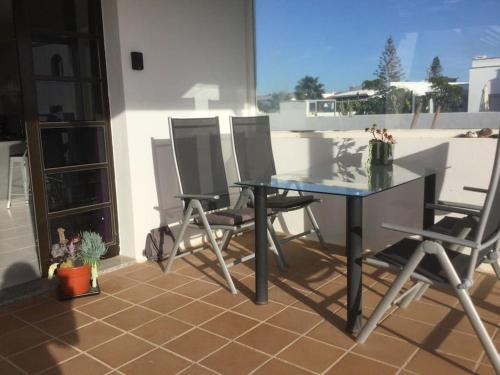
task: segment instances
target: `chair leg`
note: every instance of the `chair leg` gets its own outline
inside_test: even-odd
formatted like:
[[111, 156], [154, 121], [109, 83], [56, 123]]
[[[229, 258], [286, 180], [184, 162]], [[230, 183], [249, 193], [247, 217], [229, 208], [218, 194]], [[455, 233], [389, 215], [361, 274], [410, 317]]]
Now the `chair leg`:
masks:
[[491, 264], [498, 279], [500, 280], [500, 265], [498, 260], [495, 261], [491, 263]]
[[227, 283], [230, 290], [232, 294], [237, 294], [237, 291], [235, 287], [231, 276], [229, 272], [220, 250], [213, 232], [209, 224], [202, 207], [200, 201], [193, 200], [194, 205], [198, 212], [199, 216], [202, 221], [203, 225], [211, 243], [214, 252], [218, 260]]
[[[326, 244], [323, 237], [311, 208], [308, 204], [305, 208], [306, 213], [311, 223], [320, 243], [321, 248], [325, 251], [327, 250]], [[303, 192], [299, 192], [299, 195], [303, 196]]]
[[448, 257], [443, 250], [443, 251], [437, 254], [439, 260], [448, 277], [449, 282], [453, 287], [464, 310], [468, 318], [484, 348], [497, 374], [500, 374], [500, 356], [479, 315], [473, 303], [467, 290], [463, 288], [458, 288], [457, 286], [462, 284], [462, 282]]
[[272, 223], [268, 218], [267, 224], [268, 228], [269, 243], [274, 245], [273, 248], [273, 252], [275, 249], [275, 253], [277, 256], [278, 266], [279, 266], [281, 270], [283, 270], [288, 267], [288, 262], [286, 257], [282, 249], [281, 244], [277, 236]]
[[173, 247], [168, 259], [167, 264], [164, 270], [164, 273], [168, 273], [171, 269], [173, 263], [181, 242], [182, 241], [190, 219], [192, 215], [193, 209], [191, 203], [187, 207], [183, 220], [180, 231], [177, 237]]
[[374, 311], [356, 339], [357, 343], [364, 343], [376, 326], [384, 314], [390, 307], [393, 302], [404, 285], [410, 278], [412, 274], [424, 256], [425, 254], [421, 244], [411, 256], [408, 262], [396, 279]]
[[27, 163], [26, 159], [25, 159], [21, 167], [22, 167], [22, 171], [23, 187], [24, 195], [26, 203], [28, 203], [29, 199], [28, 182]]
[[220, 247], [221, 251], [225, 251], [227, 248], [234, 233], [234, 231], [230, 230], [226, 230], [225, 232], [224, 230], [223, 238], [222, 238]]
[[6, 208], [9, 209], [11, 208], [12, 187], [13, 179], [13, 164], [14, 164], [12, 159], [10, 159], [9, 166], [8, 185], [8, 191]]
[[424, 282], [422, 286], [415, 296], [414, 300], [416, 301], [420, 300], [422, 296], [423, 296], [430, 286], [430, 284], [425, 283]]
[[400, 300], [398, 304], [400, 308], [407, 308], [415, 299], [424, 284], [423, 282], [418, 282], [409, 290], [411, 290], [405, 297]]

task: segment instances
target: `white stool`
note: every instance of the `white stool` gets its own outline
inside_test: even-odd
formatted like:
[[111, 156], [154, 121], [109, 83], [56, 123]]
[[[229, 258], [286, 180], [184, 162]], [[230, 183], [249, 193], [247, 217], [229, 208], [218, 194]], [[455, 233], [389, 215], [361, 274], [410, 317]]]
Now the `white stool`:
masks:
[[[12, 196], [24, 195], [26, 203], [29, 201], [28, 178], [27, 167], [27, 150], [22, 156], [10, 156], [8, 184], [8, 198], [6, 208], [9, 209], [11, 208], [11, 200]], [[21, 168], [22, 179], [23, 183], [23, 188], [24, 192], [23, 194], [17, 193], [12, 193], [13, 173], [16, 166]]]

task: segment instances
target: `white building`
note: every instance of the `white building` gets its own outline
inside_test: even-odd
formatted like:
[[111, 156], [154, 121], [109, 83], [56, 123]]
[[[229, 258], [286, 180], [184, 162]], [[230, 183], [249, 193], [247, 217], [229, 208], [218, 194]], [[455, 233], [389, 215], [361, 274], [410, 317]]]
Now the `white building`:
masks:
[[491, 57], [481, 56], [473, 59], [471, 67], [469, 71], [469, 87], [468, 108], [468, 112], [500, 111], [500, 57]]

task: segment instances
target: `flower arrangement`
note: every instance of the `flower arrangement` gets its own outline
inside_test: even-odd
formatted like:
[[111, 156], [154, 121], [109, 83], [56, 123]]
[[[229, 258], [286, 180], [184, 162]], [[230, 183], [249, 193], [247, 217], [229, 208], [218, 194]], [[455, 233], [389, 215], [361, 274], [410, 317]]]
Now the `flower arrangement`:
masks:
[[[53, 245], [51, 251], [51, 255], [49, 260], [51, 264], [48, 273], [48, 278], [52, 280], [57, 270], [57, 273], [63, 295], [68, 296], [75, 296], [87, 292], [90, 288], [90, 281], [92, 281], [92, 288], [97, 288], [98, 267], [102, 256], [106, 253], [107, 249], [100, 235], [93, 232], [85, 231], [66, 240], [64, 228], [58, 228], [59, 242]], [[76, 276], [80, 279], [77, 286], [75, 280]]]
[[377, 129], [377, 124], [373, 124], [371, 128], [365, 128], [365, 132], [367, 132], [371, 133], [373, 137], [374, 138], [369, 141], [372, 142], [381, 142], [390, 144], [394, 144], [395, 143], [395, 139], [392, 135], [388, 133], [387, 129], [381, 129], [383, 130]]
[[369, 163], [373, 165], [391, 165], [393, 161], [393, 151], [395, 140], [393, 136], [388, 133], [387, 129], [382, 130], [378, 129], [376, 124], [373, 124], [371, 128], [366, 128], [365, 131], [371, 133], [373, 138], [369, 141]]

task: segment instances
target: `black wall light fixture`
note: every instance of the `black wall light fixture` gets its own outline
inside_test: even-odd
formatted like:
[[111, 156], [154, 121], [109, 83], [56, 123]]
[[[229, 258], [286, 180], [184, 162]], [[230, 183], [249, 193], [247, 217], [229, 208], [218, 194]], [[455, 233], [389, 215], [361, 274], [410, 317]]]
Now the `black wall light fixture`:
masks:
[[135, 70], [144, 70], [143, 54], [140, 52], [131, 52], [131, 57], [132, 69]]

